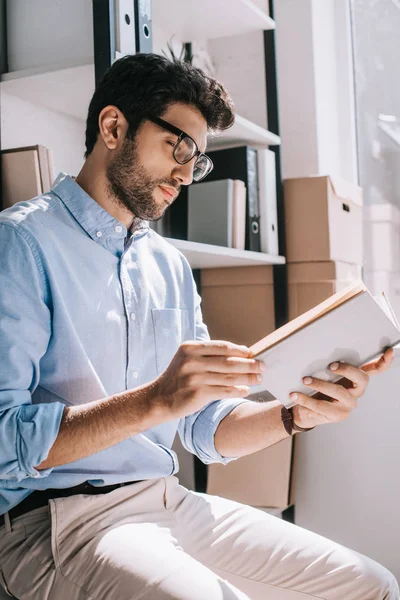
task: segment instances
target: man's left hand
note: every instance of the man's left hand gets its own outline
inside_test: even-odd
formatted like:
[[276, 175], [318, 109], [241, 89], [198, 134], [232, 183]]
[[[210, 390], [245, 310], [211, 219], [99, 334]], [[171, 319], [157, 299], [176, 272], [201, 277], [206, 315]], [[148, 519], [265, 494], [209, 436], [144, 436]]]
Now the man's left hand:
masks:
[[383, 372], [389, 369], [394, 357], [394, 349], [388, 349], [378, 360], [367, 364], [360, 368], [355, 367], [345, 363], [333, 363], [329, 368], [335, 373], [343, 377], [337, 383], [331, 383], [315, 378], [304, 378], [303, 383], [318, 393], [310, 397], [297, 391], [289, 396], [296, 404], [293, 408], [293, 419], [295, 424], [303, 428], [308, 428], [327, 423], [335, 423], [345, 420], [357, 406], [359, 398], [364, 394], [369, 382], [369, 377]]

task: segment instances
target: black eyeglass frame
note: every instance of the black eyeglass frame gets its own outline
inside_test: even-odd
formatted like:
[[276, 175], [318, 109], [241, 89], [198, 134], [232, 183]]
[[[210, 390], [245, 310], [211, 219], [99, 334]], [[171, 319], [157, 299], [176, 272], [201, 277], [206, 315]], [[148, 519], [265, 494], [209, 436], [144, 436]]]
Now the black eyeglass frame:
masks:
[[[196, 142], [190, 135], [166, 121], [158, 117], [148, 117], [148, 121], [149, 120], [164, 129], [178, 136], [178, 139], [174, 147], [173, 154], [175, 161], [179, 164], [186, 164], [195, 158], [199, 158], [203, 156], [209, 161], [211, 167], [208, 171], [202, 178], [197, 180], [197, 182], [201, 181], [210, 174], [214, 167], [214, 165], [210, 157], [204, 153], [200, 151]], [[193, 143], [197, 151], [187, 160], [183, 161], [178, 160], [175, 155], [175, 152], [179, 144], [184, 138], [189, 138]]]

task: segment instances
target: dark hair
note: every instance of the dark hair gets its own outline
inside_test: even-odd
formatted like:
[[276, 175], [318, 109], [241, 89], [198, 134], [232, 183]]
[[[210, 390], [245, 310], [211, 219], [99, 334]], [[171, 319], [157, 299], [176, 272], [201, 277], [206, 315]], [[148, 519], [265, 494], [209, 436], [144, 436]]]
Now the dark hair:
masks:
[[178, 102], [186, 103], [197, 108], [206, 120], [209, 131], [218, 132], [227, 129], [234, 124], [234, 106], [232, 100], [222, 84], [208, 76], [188, 62], [184, 62], [175, 59], [171, 60], [156, 54], [137, 54], [125, 56], [114, 62], [101, 79], [94, 93], [89, 106], [86, 127], [86, 146], [85, 159], [91, 153], [96, 142], [99, 131], [98, 120], [101, 110], [108, 105], [114, 105], [122, 112], [129, 125], [127, 135], [132, 140], [142, 121], [149, 117], [160, 117], [171, 104]]

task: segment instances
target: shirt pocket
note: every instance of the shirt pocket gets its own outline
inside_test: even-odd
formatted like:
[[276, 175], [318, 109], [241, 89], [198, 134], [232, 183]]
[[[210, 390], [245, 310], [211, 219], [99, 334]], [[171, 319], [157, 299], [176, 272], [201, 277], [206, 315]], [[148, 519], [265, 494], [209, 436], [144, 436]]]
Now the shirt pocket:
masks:
[[190, 322], [190, 313], [189, 309], [184, 309], [173, 308], [169, 309], [152, 309], [152, 318], [154, 333], [156, 365], [157, 373], [160, 374], [167, 368], [180, 345], [185, 341], [194, 339], [194, 334]]

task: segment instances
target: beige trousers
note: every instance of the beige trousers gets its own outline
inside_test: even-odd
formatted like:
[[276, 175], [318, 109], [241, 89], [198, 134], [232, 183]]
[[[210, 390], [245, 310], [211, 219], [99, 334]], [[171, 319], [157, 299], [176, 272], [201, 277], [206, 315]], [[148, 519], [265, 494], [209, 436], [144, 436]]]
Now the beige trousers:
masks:
[[48, 507], [39, 508], [13, 520], [0, 529], [0, 580], [13, 596], [21, 600], [267, 600], [399, 600], [399, 588], [393, 576], [379, 564], [342, 546], [258, 510], [218, 497], [191, 492], [180, 485], [175, 476], [132, 484], [102, 495], [82, 495], [51, 500]]

